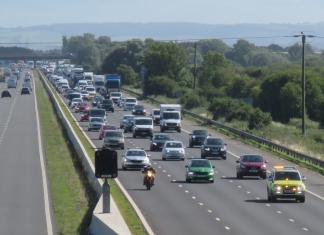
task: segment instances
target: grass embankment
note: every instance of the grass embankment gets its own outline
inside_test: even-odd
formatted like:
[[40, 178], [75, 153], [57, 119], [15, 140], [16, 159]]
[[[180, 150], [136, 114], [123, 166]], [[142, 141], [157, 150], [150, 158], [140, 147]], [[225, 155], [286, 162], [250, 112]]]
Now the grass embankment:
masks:
[[[131, 232], [134, 235], [147, 235], [146, 231], [136, 213], [131, 205], [123, 194], [114, 180], [108, 180], [111, 187], [111, 194], [119, 210]], [[64, 113], [78, 137], [82, 143], [93, 163], [94, 163], [94, 150], [91, 145], [85, 137], [83, 131], [79, 127], [71, 115], [68, 109], [57, 94], [50, 84], [50, 87], [55, 95]], [[97, 200], [93, 200], [90, 204], [91, 207], [88, 208], [92, 214], [94, 208], [92, 203], [97, 203]], [[43, 87], [41, 85], [41, 89], [46, 93]], [[56, 219], [58, 224], [60, 219]], [[50, 102], [47, 97], [46, 101]], [[72, 220], [75, 218], [68, 218]], [[54, 193], [52, 193], [52, 194], [54, 198]], [[65, 218], [60, 218], [63, 219]], [[91, 217], [90, 220], [91, 222]], [[70, 220], [65, 220], [68, 221]], [[64, 234], [66, 233], [61, 233]]]
[[[305, 136], [301, 135], [301, 120], [297, 119], [292, 119], [288, 125], [272, 122], [270, 126], [264, 128], [259, 130], [248, 131], [254, 135], [270, 140], [276, 143], [304, 154], [316, 157], [323, 160], [324, 158], [323, 152], [324, 134], [324, 130], [318, 130], [318, 123], [308, 120], [306, 121], [307, 135]], [[214, 130], [241, 141], [247, 144], [258, 148], [273, 154], [279, 157], [294, 163], [302, 167], [306, 168], [324, 175], [324, 169], [307, 161], [297, 159], [292, 156], [265, 145], [249, 139], [246, 139], [241, 136], [224, 129], [218, 127], [204, 122], [189, 115], [183, 115], [188, 119], [193, 121], [203, 126], [208, 127]], [[217, 120], [227, 126], [246, 131], [247, 127], [247, 123], [236, 121], [229, 123], [224, 121], [224, 119]], [[191, 110], [191, 112], [196, 113], [208, 118], [212, 118], [212, 115], [208, 112], [206, 107], [202, 106], [201, 107]], [[154, 98], [163, 102], [172, 103], [179, 103], [179, 99], [174, 98], [172, 99], [161, 96], [154, 97]], [[133, 89], [130, 87], [126, 87], [129, 89], [140, 94], [143, 92], [139, 89]], [[146, 101], [155, 105], [160, 105], [149, 100]]]

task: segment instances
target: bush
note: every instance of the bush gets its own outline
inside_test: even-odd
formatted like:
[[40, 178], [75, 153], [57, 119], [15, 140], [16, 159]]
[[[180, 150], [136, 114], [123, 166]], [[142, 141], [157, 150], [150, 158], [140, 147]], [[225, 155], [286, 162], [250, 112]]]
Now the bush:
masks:
[[164, 95], [170, 98], [173, 97], [174, 93], [177, 89], [178, 87], [177, 83], [173, 80], [166, 76], [155, 76], [149, 78], [145, 87], [145, 93], [149, 95]]
[[197, 94], [192, 92], [188, 92], [188, 90], [180, 99], [180, 104], [182, 105], [184, 109], [189, 110], [196, 108], [200, 106], [201, 106], [206, 103], [205, 99], [201, 97]]
[[263, 112], [258, 108], [256, 108], [251, 114], [249, 119], [249, 123], [248, 125], [249, 129], [258, 129], [263, 127], [266, 126], [270, 125], [272, 119], [269, 113], [265, 113]]

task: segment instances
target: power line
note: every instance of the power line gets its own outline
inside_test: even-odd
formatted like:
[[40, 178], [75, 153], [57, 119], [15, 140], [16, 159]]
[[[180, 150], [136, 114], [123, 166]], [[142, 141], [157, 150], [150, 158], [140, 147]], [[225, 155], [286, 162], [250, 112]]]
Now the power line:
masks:
[[35, 42], [33, 43], [28, 42], [24, 43], [0, 43], [1, 44], [27, 44], [25, 45], [30, 44], [62, 44], [62, 42]]

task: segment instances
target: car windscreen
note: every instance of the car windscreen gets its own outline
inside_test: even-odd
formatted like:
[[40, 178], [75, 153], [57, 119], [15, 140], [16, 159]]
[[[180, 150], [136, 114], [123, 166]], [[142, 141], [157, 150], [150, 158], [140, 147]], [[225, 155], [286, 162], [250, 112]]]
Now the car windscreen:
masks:
[[163, 119], [179, 119], [179, 113], [163, 113]]
[[82, 102], [83, 100], [78, 98], [74, 98], [73, 100], [72, 98], [72, 102]]
[[130, 150], [128, 152], [127, 150], [126, 156], [131, 156], [142, 157], [146, 157], [146, 155], [144, 151]]
[[204, 130], [194, 130], [193, 133], [193, 135], [208, 135], [208, 132]]
[[220, 139], [208, 139], [206, 142], [207, 145], [223, 145], [223, 141]]
[[275, 175], [275, 180], [300, 180], [300, 174], [299, 176], [298, 172], [276, 172]]
[[103, 126], [103, 129], [106, 130], [115, 130], [118, 129], [114, 126]]
[[91, 117], [93, 115], [99, 115], [97, 116], [101, 115], [104, 116], [105, 114], [105, 110], [101, 109], [103, 110], [99, 109], [93, 109], [93, 111], [92, 109], [90, 113]]
[[211, 167], [211, 164], [207, 161], [202, 161], [196, 160], [198, 161], [193, 161], [191, 162], [190, 167]]
[[102, 101], [102, 104], [112, 104], [112, 100], [106, 99]]
[[75, 98], [80, 98], [80, 94], [70, 94], [69, 97], [70, 101], [71, 100]]
[[109, 95], [116, 97], [121, 97], [121, 94], [119, 93], [113, 93], [113, 92]]
[[136, 125], [152, 125], [152, 119], [136, 119]]
[[92, 117], [91, 122], [103, 122], [105, 121], [101, 118], [93, 118]]
[[170, 140], [171, 140], [170, 136], [166, 135], [155, 135], [153, 138], [153, 140], [167, 140], [165, 141]]
[[166, 146], [168, 148], [182, 148], [182, 144], [177, 142], [170, 142], [172, 143], [167, 143]]
[[154, 110], [153, 113], [153, 115], [160, 115], [160, 110]]
[[113, 137], [122, 138], [123, 136], [122, 132], [117, 131], [119, 132], [113, 131], [108, 131], [106, 132], [105, 133], [105, 137]]
[[84, 102], [77, 104], [80, 106], [88, 106], [88, 104]]
[[88, 91], [81, 91], [81, 94], [88, 94]]
[[247, 155], [242, 157], [242, 162], [263, 162], [263, 160], [261, 156], [257, 155]]
[[96, 90], [93, 88], [88, 87], [87, 89], [86, 87], [87, 91], [92, 92], [90, 91], [94, 92]]
[[137, 105], [133, 107], [135, 108], [133, 109], [138, 110], [144, 110], [144, 106]]
[[131, 103], [136, 103], [136, 99], [126, 99], [126, 101], [124, 102]]

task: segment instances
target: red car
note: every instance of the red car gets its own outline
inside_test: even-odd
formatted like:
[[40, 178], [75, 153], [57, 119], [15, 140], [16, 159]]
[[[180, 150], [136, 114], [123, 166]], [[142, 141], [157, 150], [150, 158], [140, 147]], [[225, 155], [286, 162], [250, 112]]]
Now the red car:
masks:
[[268, 161], [263, 159], [261, 155], [257, 154], [244, 154], [236, 161], [237, 165], [236, 166], [237, 178], [243, 179], [243, 176], [258, 176], [263, 179], [267, 179], [267, 170], [266, 163], [268, 163]]
[[99, 137], [100, 141], [102, 139], [104, 135], [107, 130], [118, 130], [120, 129], [115, 127], [117, 126], [110, 124], [106, 124], [102, 126], [99, 131]]
[[80, 118], [80, 120], [81, 122], [85, 120], [89, 120], [89, 117], [90, 109], [85, 109], [87, 110], [83, 110], [83, 112]]
[[90, 108], [87, 103], [83, 102], [79, 103], [78, 103], [75, 108], [75, 113], [77, 113], [84, 110], [90, 109]]

